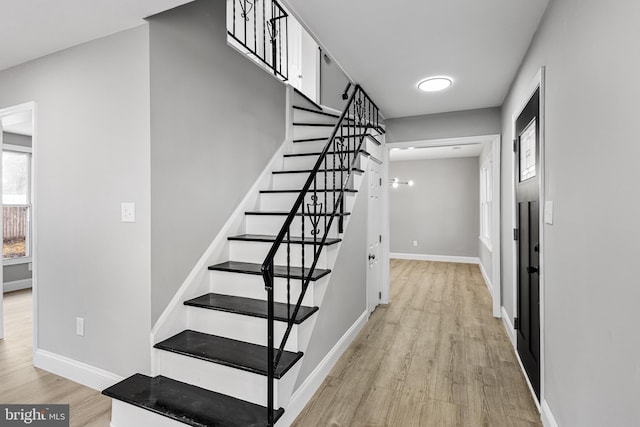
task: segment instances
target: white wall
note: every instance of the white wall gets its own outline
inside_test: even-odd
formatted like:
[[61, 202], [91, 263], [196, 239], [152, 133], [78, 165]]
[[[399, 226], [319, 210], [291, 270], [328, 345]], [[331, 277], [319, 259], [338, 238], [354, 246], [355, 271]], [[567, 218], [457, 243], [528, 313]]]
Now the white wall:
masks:
[[639, 117], [640, 69], [640, 2], [629, 0], [606, 2], [595, 0], [553, 0], [507, 97], [503, 109], [503, 256], [504, 304], [511, 317], [513, 295], [511, 242], [512, 214], [511, 178], [513, 166], [510, 142], [512, 135], [512, 113], [525, 96], [526, 87], [541, 66], [546, 66], [545, 190], [547, 199], [554, 202], [554, 224], [543, 227], [546, 241], [543, 250], [545, 265], [544, 303], [545, 343], [544, 397], [560, 426], [640, 426], [640, 342], [638, 335], [640, 290], [637, 271], [640, 207], [638, 195], [640, 145], [635, 127]]
[[[479, 174], [477, 157], [424, 160], [393, 161], [389, 163], [389, 178], [398, 178], [402, 181], [412, 180], [416, 183], [412, 186], [404, 185], [389, 189], [390, 223], [390, 252], [403, 254], [434, 255], [464, 257], [478, 257], [479, 217]], [[414, 239], [419, 245], [413, 246]]]
[[[37, 107], [36, 138], [37, 268], [35, 276], [38, 295], [37, 327], [40, 348], [121, 375], [149, 371], [150, 292], [149, 69], [148, 27], [140, 27], [84, 44], [0, 72], [0, 109], [35, 100]], [[136, 223], [120, 223], [120, 202], [136, 202]], [[80, 337], [75, 335], [75, 317], [85, 317], [86, 336]]]

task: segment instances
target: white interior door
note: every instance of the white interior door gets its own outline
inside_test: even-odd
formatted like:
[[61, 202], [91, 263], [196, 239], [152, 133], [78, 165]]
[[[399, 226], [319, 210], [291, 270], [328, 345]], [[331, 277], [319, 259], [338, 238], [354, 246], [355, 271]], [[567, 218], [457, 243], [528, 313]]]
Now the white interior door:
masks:
[[381, 165], [370, 158], [368, 168], [368, 245], [367, 249], [368, 259], [367, 282], [367, 306], [370, 314], [380, 304], [381, 296], [381, 275], [382, 271], [381, 266], [381, 237], [382, 233], [381, 202]]
[[301, 42], [302, 44], [302, 35], [303, 29], [297, 21], [290, 16], [288, 23], [288, 80], [290, 84], [298, 90], [302, 91], [302, 79], [301, 81], [302, 73], [302, 59], [301, 55], [302, 49]]
[[308, 34], [306, 30], [302, 29], [301, 34], [301, 91], [311, 99], [316, 102], [319, 102], [318, 96], [320, 55], [319, 52], [319, 46], [312, 37]]

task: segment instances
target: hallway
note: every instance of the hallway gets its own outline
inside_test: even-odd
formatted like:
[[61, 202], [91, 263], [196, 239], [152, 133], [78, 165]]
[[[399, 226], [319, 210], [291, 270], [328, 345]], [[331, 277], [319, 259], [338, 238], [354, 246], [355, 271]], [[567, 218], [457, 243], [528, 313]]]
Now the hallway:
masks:
[[293, 425], [297, 427], [324, 426], [447, 426], [528, 427], [541, 426], [540, 418], [501, 321], [491, 316], [491, 298], [477, 265], [398, 260], [391, 260], [391, 304], [377, 308], [358, 337], [346, 351]]

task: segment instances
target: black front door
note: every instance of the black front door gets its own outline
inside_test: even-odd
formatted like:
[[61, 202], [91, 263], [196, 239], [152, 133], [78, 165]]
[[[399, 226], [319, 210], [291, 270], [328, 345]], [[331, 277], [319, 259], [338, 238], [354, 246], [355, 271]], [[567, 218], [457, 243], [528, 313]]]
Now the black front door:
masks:
[[540, 346], [539, 267], [540, 263], [539, 224], [540, 197], [539, 193], [540, 163], [539, 136], [540, 132], [539, 107], [539, 88], [534, 94], [516, 120], [515, 162], [516, 190], [516, 233], [518, 253], [517, 262], [517, 350], [536, 395], [540, 398]]

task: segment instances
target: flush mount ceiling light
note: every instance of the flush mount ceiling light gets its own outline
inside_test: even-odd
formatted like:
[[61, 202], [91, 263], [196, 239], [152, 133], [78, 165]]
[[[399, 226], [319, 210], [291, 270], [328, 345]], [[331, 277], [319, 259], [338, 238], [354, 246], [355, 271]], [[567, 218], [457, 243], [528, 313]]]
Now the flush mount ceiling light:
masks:
[[451, 78], [443, 76], [436, 76], [427, 78], [419, 82], [417, 86], [421, 91], [428, 92], [434, 92], [443, 90], [451, 86], [453, 82]]

